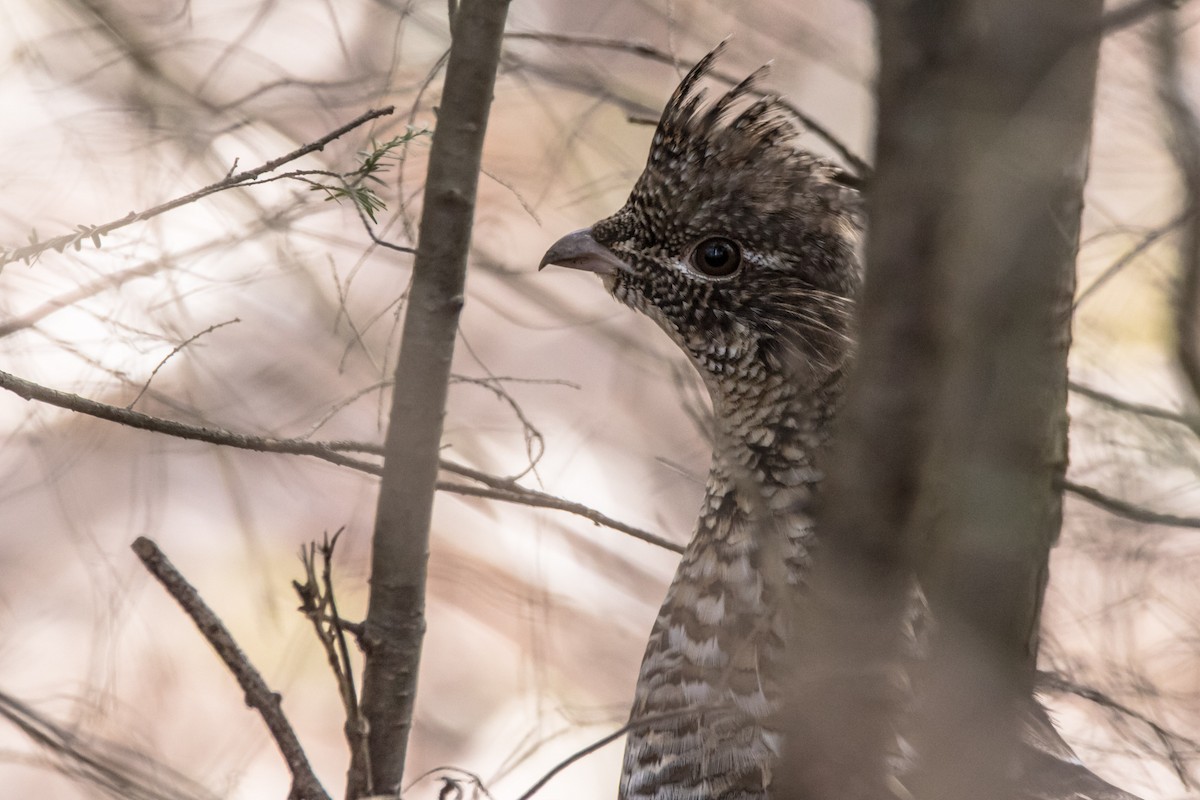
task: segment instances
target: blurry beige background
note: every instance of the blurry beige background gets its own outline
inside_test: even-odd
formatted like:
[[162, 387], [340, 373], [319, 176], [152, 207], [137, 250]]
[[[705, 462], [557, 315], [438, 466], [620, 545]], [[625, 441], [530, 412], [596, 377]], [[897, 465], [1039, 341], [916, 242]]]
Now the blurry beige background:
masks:
[[[313, 459], [225, 450], [124, 428], [0, 394], [0, 689], [134, 761], [142, 751], [224, 798], [283, 798], [288, 775], [264, 729], [205, 643], [128, 550], [135, 536], [151, 536], [219, 612], [283, 701], [325, 784], [340, 797], [346, 763], [340, 703], [320, 649], [292, 591], [301, 545], [344, 526], [335, 572], [343, 615], [362, 616], [376, 481]], [[448, 43], [445, 3], [384, 0], [155, 3], [107, 0], [6, 0], [0, 15], [0, 245], [11, 247], [145, 209], [292, 150], [372, 108], [395, 103], [397, 112], [293, 166], [349, 171], [367, 142], [435, 123], [440, 73], [424, 88]], [[215, 195], [82, 248], [0, 271], [0, 326], [80, 287], [145, 265], [144, 275], [113, 282], [0, 338], [0, 370], [116, 405], [128, 405], [171, 350], [211, 326], [237, 320], [198, 338], [162, 364], [135, 409], [165, 417], [263, 435], [378, 441], [397, 338], [396, 306], [409, 278], [410, 259], [372, 246], [355, 213], [291, 181]], [[656, 115], [681, 72], [625, 49], [510, 38], [492, 112], [456, 373], [471, 378], [499, 377], [546, 445], [527, 483], [683, 542], [694, 518], [709, 452], [693, 414], [704, 406], [689, 370], [651, 323], [614, 304], [591, 276], [534, 269], [549, 242], [618, 208], [639, 170], [653, 129], [627, 119]], [[409, 778], [448, 764], [478, 774], [496, 798], [515, 798], [556, 762], [623, 724], [646, 634], [674, 565], [674, 555], [565, 514], [441, 494], [435, 506], [429, 617]], [[1044, 661], [1187, 736], [1200, 737], [1200, 532], [1137, 526], [1072, 500], [1049, 591]], [[725, 69], [738, 75], [772, 60], [770, 84], [866, 157], [870, 155], [872, 42], [868, 7], [856, 0], [764, 2], [514, 2], [509, 29], [644, 43], [689, 62], [732, 33]], [[1165, 151], [1145, 46], [1136, 28], [1106, 42], [1079, 279], [1086, 288], [1151, 229], [1176, 215], [1177, 189]], [[1185, 408], [1169, 360], [1169, 304], [1174, 240], [1165, 236], [1080, 303], [1072, 365], [1076, 379], [1131, 400]], [[1196, 514], [1200, 452], [1179, 426], [1138, 420], [1073, 399], [1072, 476], [1160, 510]], [[1076, 698], [1049, 698], [1087, 763], [1148, 798], [1187, 796], [1155, 732]], [[523, 422], [486, 387], [455, 384], [446, 425], [447, 456], [500, 475], [521, 473], [529, 463]], [[0, 796], [56, 799], [99, 796], [0, 723]], [[418, 138], [387, 175], [379, 234], [411, 245], [428, 140]], [[541, 792], [544, 798], [613, 798], [621, 749], [618, 742], [570, 767]], [[442, 784], [436, 774], [416, 782], [411, 797], [435, 797]], [[828, 153], [816, 136], [801, 143]]]

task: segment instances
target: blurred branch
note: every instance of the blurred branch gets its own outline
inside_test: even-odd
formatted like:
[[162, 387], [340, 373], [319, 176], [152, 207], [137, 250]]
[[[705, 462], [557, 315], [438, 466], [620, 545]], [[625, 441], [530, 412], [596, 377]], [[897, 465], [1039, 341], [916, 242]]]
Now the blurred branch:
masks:
[[368, 726], [370, 765], [352, 758], [347, 791], [349, 800], [367, 793], [398, 794], [404, 770], [415, 704], [422, 642], [426, 624], [424, 612], [432, 503], [438, 486], [441, 441], [452, 359], [463, 301], [484, 142], [494, 91], [509, 0], [462, 0], [450, 21], [452, 40], [426, 178], [423, 207], [388, 421], [372, 546], [369, 598], [364, 637], [365, 659], [361, 707]]
[[241, 650], [219, 618], [204, 602], [196, 591], [169, 561], [153, 541], [139, 536], [131, 546], [135, 553], [151, 573], [188, 615], [233, 675], [244, 692], [246, 704], [259, 712], [282, 754], [293, 778], [288, 800], [330, 800], [311, 768], [300, 742], [281, 708], [281, 696], [272, 691]]
[[29, 245], [16, 248], [0, 248], [0, 267], [19, 260], [29, 263], [48, 250], [60, 252], [71, 246], [79, 250], [84, 239], [90, 239], [95, 247], [99, 248], [101, 237], [132, 224], [150, 219], [171, 210], [194, 202], [210, 195], [256, 181], [259, 177], [306, 155], [323, 150], [326, 145], [358, 127], [377, 118], [392, 114], [395, 108], [390, 106], [382, 109], [368, 111], [336, 130], [291, 152], [251, 170], [228, 175], [222, 180], [191, 193], [141, 212], [131, 212], [124, 217], [97, 226], [77, 225], [76, 232], [42, 241], [38, 239], [36, 231], [31, 232]]
[[1200, 400], [1200, 218], [1197, 214], [1197, 203], [1200, 198], [1200, 125], [1193, 110], [1183, 94], [1179, 50], [1179, 34], [1175, 12], [1158, 15], [1155, 31], [1160, 96], [1169, 126], [1169, 143], [1186, 192], [1184, 216], [1186, 220], [1180, 254], [1180, 275], [1176, 301], [1177, 358], [1194, 400]]
[[265, 231], [288, 226], [294, 211], [291, 206], [273, 213], [260, 216], [247, 226], [230, 235], [215, 238], [160, 258], [149, 260], [135, 266], [104, 275], [82, 284], [71, 290], [49, 299], [27, 312], [0, 322], [0, 338], [28, 329], [52, 314], [110, 290], [119, 288], [131, 281], [171, 269], [175, 263], [186, 263], [199, 256], [240, 242], [253, 240]]
[[443, 774], [439, 779], [444, 784], [438, 795], [438, 800], [461, 800], [465, 796], [462, 789], [462, 784], [466, 783], [474, 787], [472, 791], [472, 800], [477, 800], [480, 794], [488, 800], [495, 800], [480, 775], [460, 767], [448, 766], [438, 766], [426, 771], [411, 781], [402, 794], [406, 796], [414, 786], [424, 779], [439, 773], [457, 773], [465, 776], [465, 780]]
[[[533, 31], [507, 32], [504, 38], [537, 41], [553, 45], [596, 48], [626, 52], [660, 63], [678, 67], [685, 64], [671, 54], [654, 46], [641, 42], [612, 38]], [[852, 150], [847, 144], [822, 124], [785, 99], [780, 98], [779, 103], [791, 113], [812, 133], [831, 147], [841, 157], [860, 180], [865, 180], [871, 171], [869, 164]], [[739, 83], [743, 76], [737, 76], [718, 70], [713, 70], [711, 74], [720, 80], [733, 85]]]
[[131, 751], [125, 746], [90, 738], [76, 729], [65, 728], [11, 695], [0, 691], [0, 715], [58, 761], [57, 769], [94, 787], [105, 794], [118, 800], [217, 800], [217, 796], [164, 764], [157, 762], [147, 754]]
[[1171, 422], [1189, 428], [1195, 435], [1200, 436], [1200, 416], [1189, 415], [1150, 405], [1127, 401], [1076, 382], [1070, 381], [1069, 388], [1072, 392], [1115, 409], [1147, 417]]
[[1200, 753], [1200, 742], [1167, 729], [1144, 714], [1116, 700], [1098, 689], [1076, 682], [1057, 672], [1041, 671], [1039, 675], [1039, 688], [1048, 691], [1074, 695], [1147, 726], [1162, 745], [1167, 759], [1184, 788], [1190, 790], [1197, 788], [1196, 782], [1191, 776], [1182, 749], [1186, 748], [1193, 754]]
[[170, 260], [165, 258], [152, 260], [96, 279], [44, 302], [35, 308], [21, 315], [9, 318], [0, 324], [0, 338], [33, 326], [46, 317], [60, 310], [113, 288], [117, 288], [129, 281], [154, 274], [167, 266]]
[[1093, 487], [1064, 480], [1061, 483], [1063, 490], [1117, 515], [1136, 522], [1186, 528], [1200, 528], [1200, 517], [1185, 516], [1156, 511], [1104, 493]]
[[1184, 0], [1135, 0], [1121, 7], [1107, 13], [1102, 17], [1099, 27], [1101, 35], [1105, 35], [1138, 23], [1158, 12], [1166, 12], [1181, 6]]
[[1073, 309], [1077, 309], [1083, 302], [1158, 241], [1168, 234], [1182, 226], [1187, 220], [1189, 215], [1184, 213], [1143, 234], [1139, 240], [1107, 268], [1083, 290], [1079, 292], [1074, 302]]
[[[312, 441], [301, 438], [282, 439], [244, 434], [210, 426], [199, 426], [153, 416], [126, 408], [102, 403], [71, 393], [59, 391], [0, 371], [0, 387], [21, 397], [130, 427], [180, 438], [257, 452], [308, 456], [373, 475], [380, 475], [383, 469], [377, 464], [344, 455], [345, 450], [381, 455], [383, 449], [377, 444], [348, 441]], [[656, 535], [613, 519], [587, 506], [521, 486], [512, 479], [494, 476], [442, 459], [439, 468], [482, 483], [494, 492], [442, 481], [436, 483], [436, 489], [465, 495], [491, 498], [517, 504], [563, 511], [584, 517], [596, 524], [628, 534], [648, 543], [679, 553], [683, 551], [679, 545]]]

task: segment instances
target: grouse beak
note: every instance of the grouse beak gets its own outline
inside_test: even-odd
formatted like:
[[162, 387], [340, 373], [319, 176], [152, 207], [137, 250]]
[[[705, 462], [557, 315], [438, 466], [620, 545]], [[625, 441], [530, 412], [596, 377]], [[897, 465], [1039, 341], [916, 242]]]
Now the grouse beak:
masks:
[[602, 275], [612, 275], [620, 271], [628, 271], [628, 267], [613, 251], [597, 242], [593, 237], [589, 227], [568, 234], [557, 241], [547, 250], [539, 265], [539, 270], [548, 265], [554, 265], [593, 272]]

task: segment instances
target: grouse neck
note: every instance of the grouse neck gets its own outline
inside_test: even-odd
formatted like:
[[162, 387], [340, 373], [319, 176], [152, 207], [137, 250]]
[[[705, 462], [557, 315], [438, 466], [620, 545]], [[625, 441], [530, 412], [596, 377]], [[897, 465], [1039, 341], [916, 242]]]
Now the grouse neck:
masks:
[[818, 481], [817, 462], [829, 439], [831, 424], [843, 394], [843, 370], [837, 370], [815, 386], [804, 387], [782, 375], [769, 375], [752, 385], [710, 386], [716, 427], [710, 486], [710, 490], [732, 490], [739, 486], [761, 490], [765, 488], [811, 486]]

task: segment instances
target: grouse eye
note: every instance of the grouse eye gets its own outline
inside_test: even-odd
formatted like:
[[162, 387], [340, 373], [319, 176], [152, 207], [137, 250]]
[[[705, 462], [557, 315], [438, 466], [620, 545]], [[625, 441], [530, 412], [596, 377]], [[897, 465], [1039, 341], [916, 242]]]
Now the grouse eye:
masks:
[[691, 259], [693, 265], [700, 273], [712, 277], [724, 277], [733, 274], [739, 267], [741, 263], [741, 251], [738, 245], [732, 240], [722, 237], [712, 237], [699, 243], [693, 251]]

